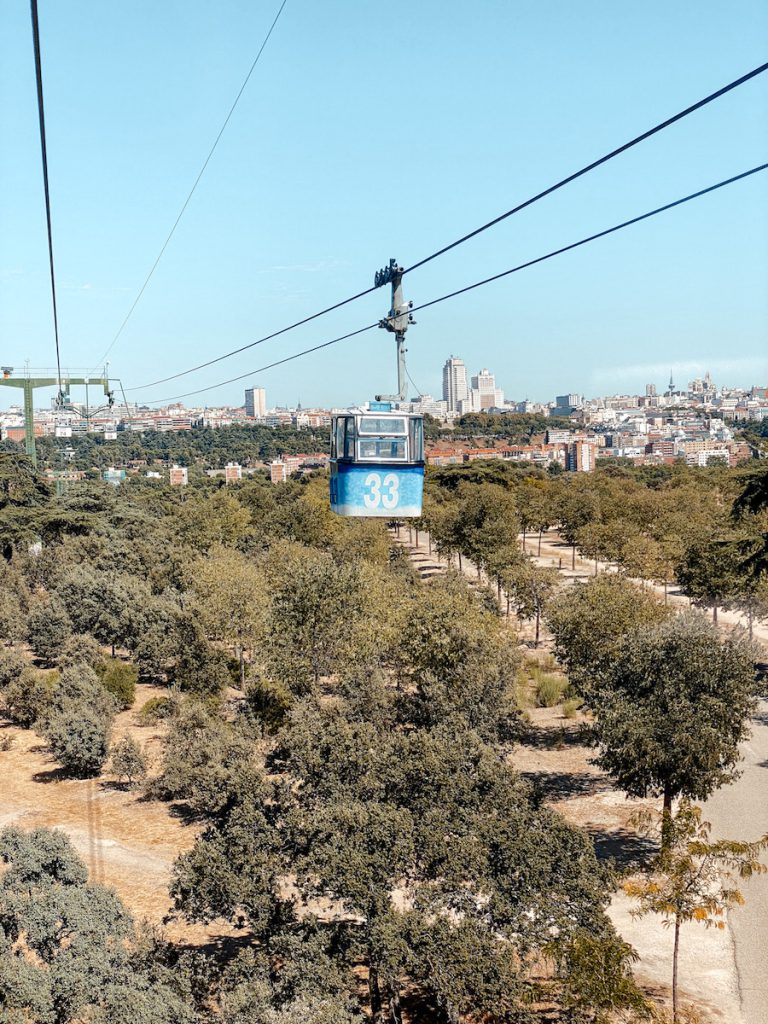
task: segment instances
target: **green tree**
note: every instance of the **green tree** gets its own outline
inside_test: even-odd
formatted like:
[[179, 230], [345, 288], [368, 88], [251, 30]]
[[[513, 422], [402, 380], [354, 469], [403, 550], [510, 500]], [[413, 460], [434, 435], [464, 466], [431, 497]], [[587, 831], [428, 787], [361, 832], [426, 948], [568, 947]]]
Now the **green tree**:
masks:
[[667, 837], [661, 852], [651, 865], [646, 876], [625, 882], [624, 891], [637, 901], [636, 917], [652, 913], [661, 915], [674, 929], [672, 982], [673, 1022], [678, 1021], [678, 965], [681, 924], [696, 920], [708, 927], [725, 928], [724, 914], [727, 910], [744, 902], [742, 894], [736, 886], [737, 880], [768, 872], [768, 868], [757, 859], [768, 846], [768, 834], [754, 843], [724, 839], [713, 842], [709, 840], [711, 825], [701, 818], [701, 809], [684, 799], [673, 817], [664, 822], [647, 815], [641, 823], [645, 832], [655, 837], [666, 831]]
[[132, 788], [135, 782], [141, 782], [147, 775], [147, 762], [143, 750], [137, 741], [132, 736], [125, 736], [112, 746], [110, 753], [110, 766], [113, 773], [117, 776], [118, 780], [127, 779], [128, 786]]
[[26, 667], [6, 685], [2, 695], [2, 700], [5, 712], [10, 719], [25, 728], [29, 728], [45, 717], [53, 705], [56, 681], [53, 677], [31, 667]]
[[534, 646], [538, 648], [540, 637], [540, 625], [543, 612], [554, 594], [559, 582], [559, 575], [557, 569], [537, 566], [527, 559], [517, 566], [509, 575], [508, 588], [519, 616], [526, 619], [535, 619], [535, 631]]
[[651, 1005], [637, 985], [632, 975], [632, 966], [639, 958], [637, 952], [627, 943], [616, 936], [594, 936], [582, 932], [564, 943], [553, 942], [552, 951], [564, 989], [562, 1000], [565, 1009], [576, 1015], [578, 1020], [585, 1020], [600, 1024], [608, 1024], [615, 1019], [616, 1012], [628, 1011], [641, 1019], [651, 1016]]
[[737, 637], [721, 638], [699, 613], [687, 612], [654, 626], [647, 626], [625, 636], [611, 664], [604, 668], [589, 701], [595, 713], [595, 736], [601, 748], [597, 763], [609, 773], [624, 791], [633, 796], [663, 795], [664, 819], [670, 821], [673, 799], [682, 796], [701, 800], [738, 774], [739, 744], [748, 734], [748, 722], [755, 705], [754, 657], [751, 645]]
[[85, 1020], [108, 1024], [193, 1024], [197, 1019], [178, 973], [174, 978], [163, 962], [164, 952], [156, 942], [148, 950], [135, 930], [129, 914], [113, 890], [88, 883], [86, 869], [64, 833], [40, 829], [27, 833], [13, 827], [0, 830], [0, 858], [7, 866], [0, 879], [0, 1013], [5, 1021], [41, 1024], [73, 1024]]
[[726, 607], [735, 600], [739, 591], [740, 566], [742, 559], [735, 543], [725, 543], [721, 540], [712, 538], [706, 541], [699, 542], [689, 547], [677, 569], [677, 580], [689, 596], [697, 603], [712, 609], [713, 621], [717, 623], [718, 606]]
[[110, 727], [107, 721], [87, 706], [72, 702], [62, 710], [50, 716], [45, 726], [45, 736], [52, 754], [70, 776], [80, 778], [87, 778], [97, 776], [106, 762], [109, 748]]
[[31, 606], [27, 621], [27, 639], [34, 653], [49, 664], [55, 663], [62, 648], [72, 632], [72, 623], [62, 601], [55, 594], [36, 600]]
[[254, 562], [237, 552], [217, 545], [209, 551], [206, 557], [197, 561], [192, 567], [190, 573], [191, 587], [195, 597], [195, 610], [210, 639], [227, 643], [238, 658], [241, 688], [246, 684], [245, 651], [252, 650], [264, 636], [266, 630], [267, 602], [264, 574]]
[[613, 664], [624, 636], [640, 627], [662, 622], [669, 613], [654, 595], [642, 591], [620, 574], [602, 574], [596, 578], [563, 590], [546, 608], [546, 622], [553, 635], [556, 658], [567, 668], [571, 683], [583, 697], [588, 699], [603, 672]]
[[113, 696], [121, 709], [125, 710], [131, 707], [134, 703], [138, 678], [138, 671], [135, 665], [111, 657], [101, 662], [97, 673], [104, 689]]

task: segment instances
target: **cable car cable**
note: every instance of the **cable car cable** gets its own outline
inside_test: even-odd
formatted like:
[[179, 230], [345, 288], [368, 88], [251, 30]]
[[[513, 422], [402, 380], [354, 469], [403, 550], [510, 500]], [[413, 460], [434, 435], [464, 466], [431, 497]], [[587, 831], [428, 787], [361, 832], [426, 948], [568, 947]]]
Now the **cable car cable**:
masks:
[[[767, 62], [681, 111], [607, 154], [603, 156], [520, 204], [409, 267], [403, 273], [408, 273], [424, 265], [504, 220], [530, 206], [561, 188], [679, 121], [762, 73], [768, 70]], [[375, 285], [288, 326], [200, 364], [148, 383], [128, 388], [128, 391], [141, 390], [174, 380], [208, 367], [264, 343], [335, 310], [377, 290]]]
[[579, 178], [674, 124], [717, 99], [768, 70], [768, 61], [723, 87], [613, 150], [532, 197], [405, 269], [404, 273], [408, 273], [424, 265], [485, 231]]
[[[760, 172], [768, 169], [768, 161], [748, 170], [621, 223], [499, 273], [414, 307], [411, 311], [416, 312], [430, 307], [545, 261], [689, 202]], [[379, 325], [380, 320], [359, 329], [322, 343], [235, 377], [186, 393], [161, 400], [152, 400], [146, 405], [164, 405], [185, 398], [204, 393], [261, 373], [368, 331]]]
[[61, 402], [62, 379], [54, 261], [47, 153], [41, 62], [41, 54], [37, 0], [31, 0], [31, 16], [33, 36], [39, 129], [41, 146], [42, 168], [46, 217], [50, 275], [56, 355], [58, 389], [57, 402]]
[[138, 293], [114, 337], [99, 361], [98, 365], [103, 364], [119, 338], [143, 295], [191, 200], [240, 100], [285, 7], [288, 0], [283, 0], [241, 86], [192, 186], [171, 229], [164, 242]]

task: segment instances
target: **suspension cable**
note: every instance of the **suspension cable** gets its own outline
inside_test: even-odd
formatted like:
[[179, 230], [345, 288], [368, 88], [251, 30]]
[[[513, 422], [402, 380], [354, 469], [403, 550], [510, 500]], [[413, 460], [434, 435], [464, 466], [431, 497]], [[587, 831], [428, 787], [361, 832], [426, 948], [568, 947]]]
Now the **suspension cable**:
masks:
[[[768, 163], [764, 163], [753, 168], [625, 221], [543, 255], [414, 307], [412, 313], [428, 308], [513, 274], [641, 222], [768, 169]], [[371, 324], [253, 370], [214, 384], [166, 399], [154, 400], [145, 404], [162, 405], [207, 392], [261, 373], [368, 331], [379, 325], [378, 321]]]
[[286, 5], [287, 0], [283, 0], [238, 92], [191, 188], [165, 240], [140, 289], [116, 333], [97, 365], [104, 363], [107, 357], [118, 340], [142, 297], [176, 230], [197, 188], [238, 104]]
[[[421, 267], [493, 226], [521, 211], [628, 150], [723, 96], [768, 70], [768, 61], [724, 86], [568, 176], [483, 225], [446, 246], [427, 256], [406, 269], [405, 274]], [[342, 307], [377, 290], [375, 285], [298, 321], [237, 348], [176, 373], [141, 385], [130, 387], [129, 391], [142, 390], [175, 380], [213, 365], [273, 339]]]
[[52, 302], [56, 356], [58, 389], [57, 402], [60, 403], [62, 399], [62, 378], [54, 261], [47, 153], [40, 43], [38, 9], [37, 0], [31, 0], [31, 13], [37, 94], [37, 100], [45, 203]]

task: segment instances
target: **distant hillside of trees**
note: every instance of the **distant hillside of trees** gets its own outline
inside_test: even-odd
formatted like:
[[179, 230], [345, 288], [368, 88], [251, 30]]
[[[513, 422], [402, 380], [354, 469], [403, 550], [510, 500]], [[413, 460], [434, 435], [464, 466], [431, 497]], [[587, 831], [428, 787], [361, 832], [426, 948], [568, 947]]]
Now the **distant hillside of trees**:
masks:
[[[204, 468], [223, 468], [229, 460], [248, 466], [261, 462], [268, 462], [282, 454], [329, 452], [329, 428], [270, 427], [262, 425], [213, 428], [201, 427], [180, 431], [130, 431], [120, 432], [115, 440], [105, 440], [103, 436], [92, 434], [64, 439], [43, 436], [37, 440], [38, 457], [41, 465], [56, 469], [61, 468], [63, 450], [74, 449], [74, 458], [67, 464], [76, 469], [105, 468], [112, 466], [124, 466], [132, 460], [146, 460], [149, 464], [169, 462], [184, 466], [200, 465]], [[5, 441], [6, 450], [23, 451], [23, 445]]]

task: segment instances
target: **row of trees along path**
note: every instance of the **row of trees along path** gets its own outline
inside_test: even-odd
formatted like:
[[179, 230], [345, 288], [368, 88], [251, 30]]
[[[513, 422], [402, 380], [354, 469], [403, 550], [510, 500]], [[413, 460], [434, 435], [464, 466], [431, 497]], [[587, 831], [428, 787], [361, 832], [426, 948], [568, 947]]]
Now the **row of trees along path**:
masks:
[[[557, 530], [551, 530], [544, 533], [540, 542], [538, 535], [528, 535], [525, 540], [524, 549], [536, 565], [557, 567], [565, 578], [580, 579], [602, 572], [618, 571], [615, 563], [586, 558], [561, 538]], [[663, 585], [647, 580], [636, 578], [633, 582], [662, 596], [672, 605], [689, 606], [689, 599], [676, 584]], [[735, 610], [718, 608], [715, 620], [718, 624], [750, 628], [746, 614]], [[755, 621], [752, 626], [752, 632], [755, 639], [768, 644], [768, 623]], [[522, 545], [523, 541], [522, 533], [519, 538]]]
[[[763, 833], [768, 829], [768, 804], [757, 793], [762, 781], [759, 774], [768, 762], [768, 701], [762, 701], [753, 728], [753, 734], [743, 751], [743, 774], [736, 782], [718, 790], [703, 806], [716, 835], [752, 834], [758, 825]], [[751, 1024], [768, 1024], [768, 977], [764, 969], [764, 929], [768, 914], [768, 887], [757, 882], [745, 885], [749, 891], [746, 905], [729, 916], [736, 970], [736, 984], [744, 1022]], [[557, 569], [564, 584], [586, 580], [597, 573], [617, 571], [615, 564], [585, 558], [562, 539], [556, 529], [537, 536], [519, 537], [520, 544], [535, 565]], [[401, 525], [393, 529], [395, 539], [405, 546], [422, 579], [446, 572], [449, 565], [465, 574], [470, 581], [495, 588], [496, 584], [466, 556], [440, 556], [427, 531]], [[687, 607], [690, 601], [677, 587], [666, 587], [643, 579], [632, 579], [638, 587], [651, 589], [672, 605]], [[722, 627], [747, 627], [746, 616], [736, 611], [720, 609], [717, 622]], [[752, 631], [757, 642], [768, 642], [768, 625], [755, 623]], [[502, 589], [498, 593], [501, 611], [508, 614], [513, 600]], [[621, 925], [635, 930], [636, 924], [627, 914]], [[728, 987], [730, 983], [721, 979], [719, 985]]]

